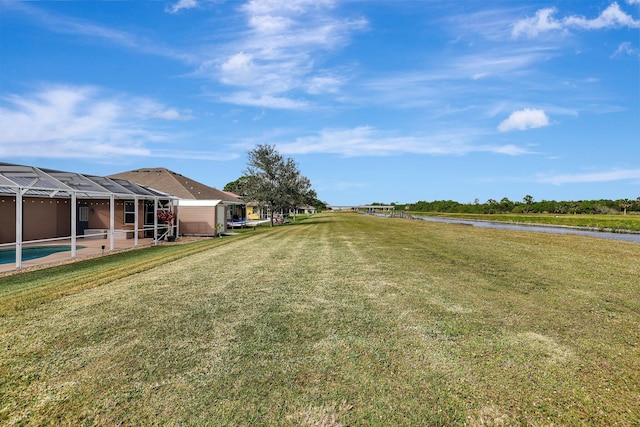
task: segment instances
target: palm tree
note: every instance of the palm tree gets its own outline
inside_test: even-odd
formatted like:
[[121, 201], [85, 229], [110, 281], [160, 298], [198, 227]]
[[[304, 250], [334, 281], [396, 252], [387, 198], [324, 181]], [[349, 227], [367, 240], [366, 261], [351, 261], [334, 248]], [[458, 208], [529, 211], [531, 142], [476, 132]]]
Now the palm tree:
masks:
[[618, 201], [619, 206], [623, 209], [623, 214], [626, 215], [627, 213], [627, 209], [631, 207], [632, 205], [632, 204], [631, 200], [627, 199], [622, 199]]

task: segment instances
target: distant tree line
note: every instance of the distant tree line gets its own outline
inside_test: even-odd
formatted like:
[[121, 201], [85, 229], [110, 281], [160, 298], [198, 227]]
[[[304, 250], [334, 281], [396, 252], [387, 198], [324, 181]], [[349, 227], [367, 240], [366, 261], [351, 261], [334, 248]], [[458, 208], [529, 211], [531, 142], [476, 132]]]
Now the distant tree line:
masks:
[[532, 196], [528, 195], [521, 201], [512, 201], [506, 197], [499, 200], [490, 199], [483, 203], [476, 200], [472, 203], [461, 203], [452, 200], [426, 201], [419, 201], [415, 203], [403, 205], [395, 204], [397, 209], [404, 209], [412, 211], [421, 212], [461, 213], [484, 214], [529, 213], [572, 214], [626, 214], [630, 212], [640, 212], [640, 198], [611, 200], [604, 199], [596, 200], [562, 201], [547, 200], [535, 201]]

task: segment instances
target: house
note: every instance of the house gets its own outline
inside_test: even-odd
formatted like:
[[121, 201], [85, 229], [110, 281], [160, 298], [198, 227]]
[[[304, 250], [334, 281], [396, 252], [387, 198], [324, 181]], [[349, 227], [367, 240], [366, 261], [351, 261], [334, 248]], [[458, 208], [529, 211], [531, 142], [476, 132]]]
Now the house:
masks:
[[[270, 209], [263, 205], [258, 202], [253, 201], [246, 204], [246, 208], [247, 214], [247, 218], [251, 220], [262, 220], [270, 218]], [[305, 205], [299, 207], [295, 209], [289, 209], [288, 213], [276, 212], [277, 215], [293, 216], [301, 214], [315, 214], [317, 211], [315, 207], [309, 205]]]
[[125, 180], [5, 163], [0, 164], [0, 248], [15, 250], [15, 267], [22, 268], [22, 249], [25, 244], [49, 244], [63, 240], [71, 242], [71, 257], [75, 258], [77, 240], [91, 238], [108, 239], [103, 248], [115, 249], [115, 240], [132, 238], [133, 246], [137, 246], [140, 238], [153, 238], [156, 243], [161, 233], [170, 231], [156, 220], [159, 211], [174, 209], [178, 202], [172, 196]]
[[297, 214], [309, 214], [307, 215], [315, 214], [317, 210], [314, 206], [308, 205], [304, 205], [296, 208], [295, 212], [292, 210], [290, 210], [290, 215]]
[[269, 218], [270, 210], [258, 202], [255, 201], [247, 203], [247, 218], [253, 220], [263, 220]]
[[143, 168], [111, 175], [110, 178], [123, 179], [169, 194], [178, 198], [178, 235], [204, 236], [214, 236], [226, 230], [228, 222], [237, 219], [246, 218], [246, 210], [245, 203], [238, 198], [165, 168], [159, 167], [155, 168]]

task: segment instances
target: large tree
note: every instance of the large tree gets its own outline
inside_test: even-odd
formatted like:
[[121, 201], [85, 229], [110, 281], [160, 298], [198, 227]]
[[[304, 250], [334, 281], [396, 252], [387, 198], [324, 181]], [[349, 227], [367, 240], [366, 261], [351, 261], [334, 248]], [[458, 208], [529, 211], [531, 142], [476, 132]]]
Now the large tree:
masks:
[[258, 145], [248, 152], [248, 164], [243, 178], [246, 178], [246, 191], [248, 200], [254, 200], [269, 208], [271, 225], [272, 227], [274, 222], [274, 213], [280, 210], [286, 210], [298, 207], [315, 197], [315, 193], [312, 189], [309, 179], [301, 175], [297, 165], [292, 159], [286, 159], [271, 145]]

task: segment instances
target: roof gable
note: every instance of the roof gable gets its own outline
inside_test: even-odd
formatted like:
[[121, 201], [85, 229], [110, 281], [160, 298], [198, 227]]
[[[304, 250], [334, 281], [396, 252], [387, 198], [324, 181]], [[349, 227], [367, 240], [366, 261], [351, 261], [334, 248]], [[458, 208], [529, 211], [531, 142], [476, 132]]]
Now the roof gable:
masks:
[[156, 168], [143, 168], [111, 175], [108, 177], [128, 180], [178, 197], [182, 199], [203, 200], [221, 200], [228, 203], [242, 203], [242, 201], [217, 189], [213, 188], [180, 174], [165, 168], [160, 167]]

